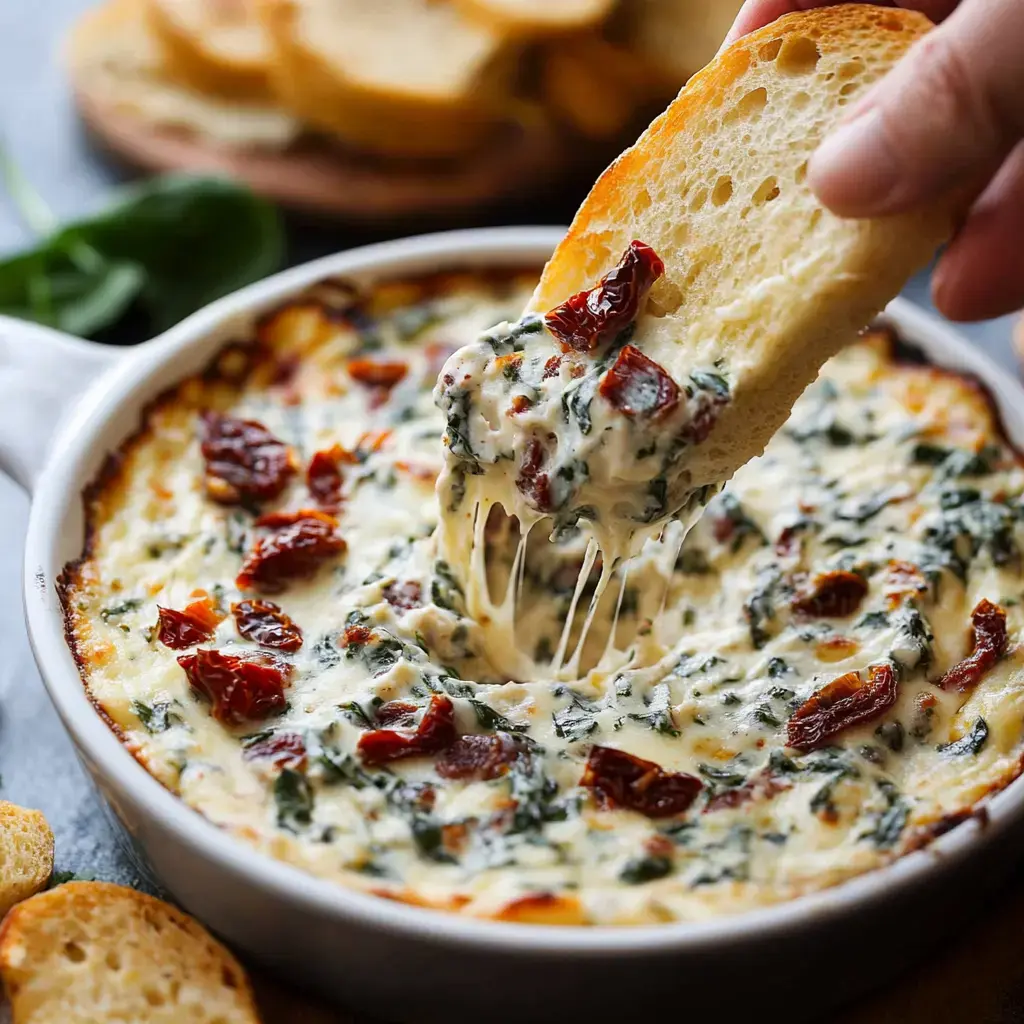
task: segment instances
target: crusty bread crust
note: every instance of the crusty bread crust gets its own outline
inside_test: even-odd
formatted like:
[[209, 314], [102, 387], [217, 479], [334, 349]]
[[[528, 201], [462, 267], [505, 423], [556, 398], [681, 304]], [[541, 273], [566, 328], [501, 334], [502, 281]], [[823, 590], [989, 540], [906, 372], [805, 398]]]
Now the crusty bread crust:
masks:
[[227, 1020], [235, 1024], [260, 1024], [248, 978], [236, 959], [192, 918], [167, 903], [125, 887], [101, 882], [71, 882], [29, 899], [14, 909], [0, 927], [0, 972], [12, 1007], [14, 1024], [92, 1024], [104, 1020], [132, 1021], [136, 1024], [174, 1024], [186, 1020], [201, 1024]]
[[666, 111], [599, 178], [545, 269], [529, 308], [546, 311], [602, 277], [634, 238], [648, 242], [664, 260], [667, 272], [652, 290], [646, 313], [639, 319], [634, 340], [652, 358], [680, 374], [721, 361], [735, 382], [734, 392], [709, 439], [688, 458], [695, 485], [728, 479], [737, 468], [760, 452], [823, 364], [898, 293], [910, 275], [927, 262], [952, 227], [952, 201], [903, 216], [856, 221], [837, 218], [819, 204], [805, 180], [807, 160], [860, 92], [887, 72], [932, 25], [921, 13], [851, 4], [790, 15], [732, 45], [692, 79]]
[[534, 36], [583, 28], [595, 25], [607, 16], [613, 5], [613, 0], [455, 0], [469, 16], [479, 18], [492, 26], [499, 32], [520, 36]]
[[36, 810], [30, 810], [0, 800], [0, 919], [19, 902], [31, 896], [44, 887], [51, 876], [53, 865], [54, 837], [44, 815]]
[[163, 50], [169, 67], [181, 81], [195, 88], [218, 95], [254, 100], [269, 98], [268, 67], [270, 48], [250, 0], [242, 0], [231, 10], [233, 18], [217, 17], [218, 5], [208, 5], [205, 0], [140, 0], [153, 31]]

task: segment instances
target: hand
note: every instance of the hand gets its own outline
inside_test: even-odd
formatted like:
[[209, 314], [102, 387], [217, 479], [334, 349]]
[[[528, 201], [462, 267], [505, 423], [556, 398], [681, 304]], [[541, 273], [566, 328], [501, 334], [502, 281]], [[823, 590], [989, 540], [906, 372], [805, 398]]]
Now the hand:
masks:
[[[1010, 312], [1024, 305], [1024, 1], [1016, 0], [917, 0], [897, 5], [920, 10], [939, 23], [882, 82], [875, 84], [844, 118], [840, 127], [824, 142], [810, 163], [809, 182], [821, 201], [839, 216], [862, 217], [903, 212], [953, 190], [961, 190], [973, 205], [937, 267], [932, 282], [933, 299], [942, 313], [956, 320], [980, 319]], [[787, 12], [829, 5], [812, 0], [746, 0], [726, 42], [767, 24]]]

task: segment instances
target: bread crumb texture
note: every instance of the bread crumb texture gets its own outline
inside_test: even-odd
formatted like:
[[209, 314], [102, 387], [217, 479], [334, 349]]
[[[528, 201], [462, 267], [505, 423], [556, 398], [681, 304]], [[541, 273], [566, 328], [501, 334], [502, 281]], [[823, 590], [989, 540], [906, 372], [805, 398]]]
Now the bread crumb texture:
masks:
[[232, 955], [192, 918], [167, 903], [125, 887], [99, 882], [71, 882], [29, 899], [13, 909], [0, 929], [0, 971], [12, 1008], [13, 1024], [86, 1024], [123, 1020], [135, 1024], [258, 1024], [259, 1020], [247, 976]]
[[33, 895], [45, 886], [52, 872], [54, 840], [49, 826], [42, 812], [25, 809], [8, 802], [0, 802], [0, 919], [16, 904]]
[[715, 444], [708, 444], [693, 468], [695, 481], [727, 479], [737, 468], [759, 454], [826, 359], [854, 337], [901, 289], [909, 277], [930, 259], [952, 225], [952, 201], [906, 215], [855, 221], [834, 216], [819, 203], [806, 181], [809, 158], [854, 101], [878, 80], [933, 26], [918, 12], [850, 4], [788, 15], [732, 45], [692, 79], [665, 112], [600, 176], [545, 270], [529, 308], [543, 313], [592, 285], [611, 269], [634, 238], [648, 243], [665, 262], [665, 275], [653, 286], [645, 312], [636, 325], [634, 344], [673, 374], [689, 366], [718, 363], [728, 367], [737, 386], [732, 403], [719, 420]]

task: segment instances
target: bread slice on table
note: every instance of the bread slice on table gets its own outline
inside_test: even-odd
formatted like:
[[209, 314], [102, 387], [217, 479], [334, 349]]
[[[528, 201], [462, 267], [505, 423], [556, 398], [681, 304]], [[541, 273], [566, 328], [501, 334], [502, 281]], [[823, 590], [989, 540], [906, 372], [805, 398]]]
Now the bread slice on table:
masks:
[[680, 381], [693, 369], [721, 366], [733, 389], [706, 441], [687, 450], [686, 461], [694, 486], [727, 480], [737, 468], [759, 454], [826, 359], [851, 340], [899, 292], [912, 273], [926, 263], [949, 232], [954, 217], [951, 200], [911, 214], [868, 220], [842, 220], [821, 207], [806, 182], [808, 159], [851, 102], [892, 67], [931, 26], [923, 14], [864, 5], [845, 5], [790, 15], [734, 44], [691, 80], [663, 115], [600, 176], [544, 271], [529, 308], [546, 312], [595, 282], [615, 265], [633, 238], [650, 244], [665, 262], [665, 275], [655, 283], [631, 341]]
[[25, 809], [8, 802], [0, 801], [0, 919], [15, 905], [38, 892], [47, 884], [53, 870], [54, 837], [43, 814], [39, 811]]
[[259, 0], [260, 14], [274, 48], [274, 85], [285, 106], [310, 124], [332, 133], [351, 145], [378, 154], [403, 157], [446, 157], [460, 155], [481, 145], [507, 115], [514, 55], [503, 35], [481, 22], [465, 17], [454, 4], [410, 0]]
[[298, 136], [302, 127], [299, 121], [268, 101], [246, 103], [205, 93], [182, 83], [170, 72], [164, 52], [156, 41], [143, 6], [145, 0], [109, 0], [105, 4], [86, 13], [71, 32], [67, 55], [72, 81], [78, 97], [85, 97], [91, 108], [116, 116], [125, 116], [159, 128], [182, 131], [217, 145], [279, 149], [286, 147]]
[[258, 1024], [259, 1020], [247, 976], [233, 956], [192, 918], [168, 904], [125, 887], [99, 882], [71, 882], [29, 899], [13, 910], [0, 927], [0, 973], [12, 1008], [13, 1024], [97, 1024], [108, 1020], [137, 1024]]
[[551, 110], [562, 120], [586, 138], [599, 139], [617, 136], [633, 120], [639, 108], [658, 96], [663, 99], [665, 94], [633, 52], [611, 42], [597, 32], [580, 32], [560, 38], [543, 48], [541, 76], [544, 95]]
[[492, 25], [502, 32], [525, 36], [534, 36], [568, 31], [596, 25], [608, 15], [614, 5], [613, 0], [455, 0], [467, 13]]
[[269, 97], [268, 67], [271, 57], [271, 48], [255, 11], [254, 0], [143, 0], [150, 24], [173, 73], [184, 82], [202, 91], [221, 95], [252, 99]]
[[678, 88], [715, 55], [741, 6], [743, 0], [630, 0], [628, 24], [626, 32], [630, 45], [655, 72], [674, 88]]

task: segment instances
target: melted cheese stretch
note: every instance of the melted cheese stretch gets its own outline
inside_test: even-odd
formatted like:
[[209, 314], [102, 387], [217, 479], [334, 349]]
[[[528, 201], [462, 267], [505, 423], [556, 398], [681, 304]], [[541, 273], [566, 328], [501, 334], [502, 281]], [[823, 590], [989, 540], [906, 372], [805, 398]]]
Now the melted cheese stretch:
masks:
[[[486, 659], [483, 626], [465, 615], [464, 596], [447, 566], [436, 560], [434, 479], [440, 467], [442, 422], [429, 395], [443, 354], [522, 307], [533, 280], [456, 277], [382, 285], [347, 315], [301, 299], [268, 318], [259, 329], [262, 351], [239, 381], [211, 376], [189, 380], [156, 407], [90, 505], [93, 543], [65, 581], [69, 631], [91, 694], [143, 765], [191, 806], [254, 848], [342, 884], [459, 912], [512, 919], [621, 924], [704, 918], [791, 898], [878, 866], [928, 838], [943, 817], [960, 813], [1019, 773], [1024, 705], [1020, 652], [1024, 473], [1002, 441], [984, 397], [972, 384], [939, 370], [893, 363], [880, 343], [862, 343], [831, 362], [763, 456], [744, 468], [691, 532], [677, 558], [671, 535], [616, 573], [595, 616], [583, 664], [597, 663], [618, 603], [623, 664], [614, 671], [592, 670], [571, 685], [548, 677], [511, 682]], [[340, 522], [348, 553], [273, 597], [304, 631], [283, 714], [247, 727], [224, 728], [189, 688], [175, 655], [153, 637], [158, 605], [180, 609], [199, 588], [228, 605], [239, 597], [234, 582], [252, 534], [253, 512], [214, 504], [205, 495], [196, 419], [208, 407], [259, 420], [294, 447], [301, 462], [337, 442], [353, 449], [366, 431], [390, 430], [384, 445], [346, 472]], [[534, 742], [532, 756], [490, 782], [443, 780], [428, 756], [368, 769], [355, 748], [378, 704], [398, 698], [422, 705], [436, 692], [451, 696], [460, 733], [515, 729]], [[829, 748], [805, 754], [786, 747], [785, 723], [802, 701], [834, 677], [884, 661], [900, 665], [899, 700], [883, 718], [842, 733]], [[601, 809], [579, 781], [592, 744], [620, 749], [704, 780], [704, 790], [684, 817], [657, 821], [625, 809]], [[518, 567], [524, 597], [517, 626], [539, 664], [553, 657], [586, 551], [582, 538], [568, 529], [555, 545], [532, 536]], [[969, 652], [970, 611], [982, 597], [1003, 605], [1009, 618], [1010, 651], [969, 695], [943, 691], [930, 682]], [[846, 619], [804, 618], [790, 607], [800, 579], [838, 568], [858, 572], [869, 585], [862, 606]], [[269, 730], [301, 733], [309, 755], [304, 769], [287, 771], [245, 756], [246, 736]], [[349, 377], [346, 360], [357, 354], [406, 362], [407, 374], [385, 401]], [[511, 573], [519, 531], [500, 519], [482, 525], [495, 599]], [[768, 767], [779, 784], [731, 807], [717, 796], [739, 789]], [[425, 603], [405, 610], [385, 600], [392, 582], [419, 582]], [[915, 565], [926, 584], [912, 596], [900, 590], [892, 563]], [[227, 617], [209, 647], [252, 651]], [[373, 644], [346, 649], [340, 636], [351, 621], [374, 629]], [[298, 508], [310, 503], [301, 475], [271, 508]], [[231, 349], [220, 360], [225, 374], [238, 373], [244, 356]], [[578, 604], [583, 610], [596, 583], [596, 565]]]

